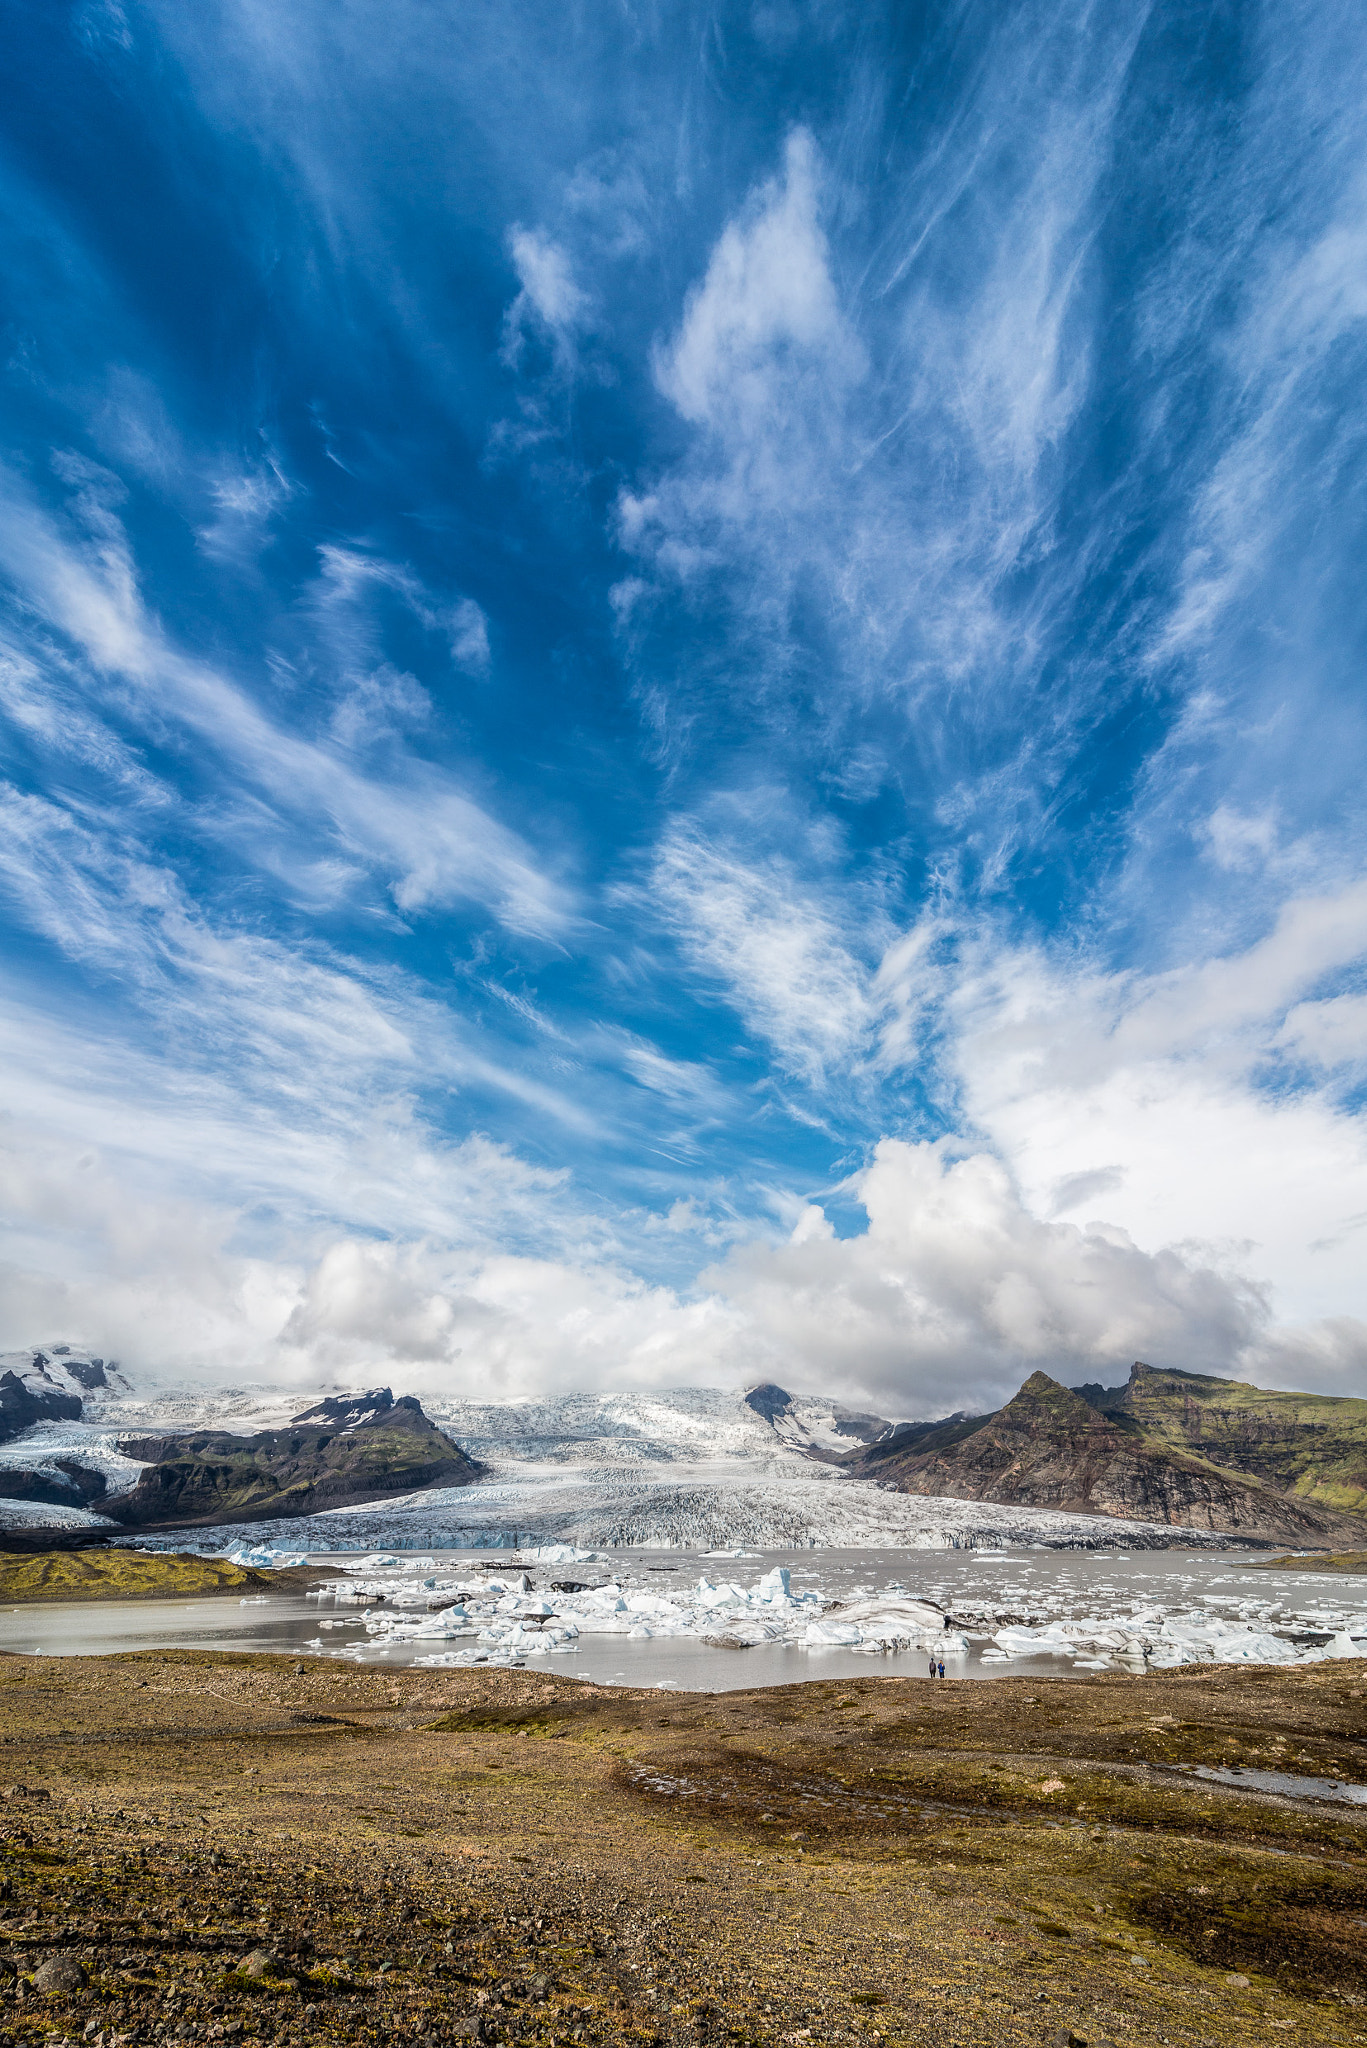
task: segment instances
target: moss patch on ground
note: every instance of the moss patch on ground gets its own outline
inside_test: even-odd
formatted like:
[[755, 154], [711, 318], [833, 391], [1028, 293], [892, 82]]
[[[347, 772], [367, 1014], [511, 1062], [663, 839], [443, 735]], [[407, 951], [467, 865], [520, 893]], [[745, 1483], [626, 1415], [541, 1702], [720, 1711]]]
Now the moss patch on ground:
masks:
[[1334, 1574], [1367, 1574], [1367, 1550], [1334, 1553], [1287, 1555], [1262, 1559], [1240, 1559], [1241, 1568], [1305, 1571], [1316, 1570]]
[[[28, 1556], [0, 1554], [0, 1603], [7, 1605], [161, 1597], [202, 1597], [218, 1593], [276, 1590], [299, 1574], [255, 1571], [220, 1559], [181, 1554], [146, 1554], [129, 1549], [46, 1552]], [[305, 1573], [302, 1577], [313, 1584], [319, 1575]]]
[[[1336, 2046], [1367, 2040], [1367, 1809], [1282, 1800], [1183, 1777], [1192, 1762], [1278, 1756], [1282, 1766], [1367, 1780], [1367, 1666], [1353, 1661], [1289, 1671], [1190, 1669], [1148, 1676], [979, 1684], [871, 1678], [710, 1697], [596, 1687], [537, 1672], [396, 1672], [326, 1660], [178, 1651], [104, 1659], [0, 1659], [4, 1847], [0, 1862], [0, 2037], [36, 2046], [51, 2037], [299, 2044], [443, 2044], [461, 2039], [552, 2044], [808, 2043], [1060, 2044], [1243, 2043], [1286, 2035]], [[87, 1983], [44, 1996], [32, 1980], [57, 1951], [73, 1954]]]

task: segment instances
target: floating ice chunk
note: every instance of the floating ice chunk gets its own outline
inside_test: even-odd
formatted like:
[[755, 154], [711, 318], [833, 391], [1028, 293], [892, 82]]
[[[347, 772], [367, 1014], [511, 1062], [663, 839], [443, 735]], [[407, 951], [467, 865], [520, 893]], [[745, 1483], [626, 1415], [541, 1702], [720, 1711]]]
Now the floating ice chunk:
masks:
[[875, 1630], [894, 1631], [908, 1636], [935, 1635], [937, 1640], [944, 1626], [944, 1617], [941, 1611], [929, 1602], [901, 1595], [887, 1594], [843, 1603], [839, 1610], [840, 1620], [851, 1622], [867, 1632]]
[[822, 1620], [808, 1623], [801, 1639], [806, 1644], [818, 1646], [850, 1645], [859, 1643], [862, 1639], [862, 1630], [851, 1624]]

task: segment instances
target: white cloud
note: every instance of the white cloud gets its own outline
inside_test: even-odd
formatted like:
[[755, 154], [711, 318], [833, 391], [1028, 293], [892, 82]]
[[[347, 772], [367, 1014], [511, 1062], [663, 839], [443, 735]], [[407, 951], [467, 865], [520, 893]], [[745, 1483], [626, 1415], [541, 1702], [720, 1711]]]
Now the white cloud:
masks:
[[884, 1139], [853, 1187], [869, 1215], [866, 1232], [838, 1240], [819, 1209], [809, 1208], [784, 1245], [741, 1245], [706, 1278], [745, 1314], [776, 1358], [814, 1387], [852, 1386], [905, 1412], [930, 1413], [997, 1402], [1037, 1366], [1066, 1381], [1123, 1375], [1135, 1356], [1219, 1372], [1237, 1358], [1263, 1326], [1264, 1304], [1250, 1285], [1172, 1248], [1146, 1253], [1115, 1227], [1043, 1223], [1028, 1210], [999, 1161], [983, 1154], [957, 1159], [947, 1144]]
[[1359, 884], [1285, 904], [1268, 936], [1239, 953], [1154, 976], [1103, 976], [1031, 953], [983, 951], [963, 974], [949, 1004], [950, 1052], [965, 1115], [1007, 1163], [1032, 1204], [1046, 1210], [1062, 1189], [1084, 1187], [1098, 1173], [1114, 1178], [1083, 1200], [1142, 1244], [1218, 1242], [1270, 1287], [1279, 1318], [1301, 1325], [1357, 1313], [1367, 1204], [1367, 1138], [1360, 1118], [1320, 1087], [1274, 1087], [1268, 1077], [1289, 1053], [1329, 1066], [1351, 1052], [1361, 1020], [1359, 997], [1309, 999], [1322, 979], [1355, 970], [1367, 946], [1367, 897]]
[[216, 515], [199, 529], [197, 537], [205, 552], [226, 562], [254, 555], [268, 537], [269, 523], [297, 491], [278, 461], [270, 454], [257, 466], [221, 471], [210, 486]]
[[558, 371], [563, 377], [573, 374], [578, 362], [578, 337], [589, 325], [592, 308], [591, 297], [575, 282], [569, 253], [542, 230], [528, 230], [518, 225], [509, 232], [508, 247], [521, 288], [505, 314], [503, 358], [514, 369], [520, 364], [529, 335], [539, 335], [550, 343]]
[[451, 657], [458, 667], [470, 673], [480, 674], [488, 670], [490, 662], [490, 649], [487, 617], [475, 600], [465, 598], [452, 607], [449, 617]]
[[307, 1277], [299, 1303], [281, 1334], [283, 1348], [297, 1347], [317, 1370], [376, 1371], [402, 1363], [411, 1381], [438, 1391], [518, 1396], [558, 1387], [637, 1387], [734, 1381], [735, 1366], [721, 1364], [743, 1331], [739, 1315], [713, 1296], [691, 1303], [604, 1263], [528, 1259], [496, 1254], [475, 1261], [428, 1248], [349, 1243], [332, 1246]]
[[[1336, 406], [1328, 395], [1347, 347], [1361, 352], [1367, 335], [1367, 185], [1361, 169], [1361, 112], [1355, 104], [1331, 110], [1317, 78], [1313, 38], [1302, 38], [1297, 61], [1268, 69], [1244, 117], [1247, 156], [1242, 160], [1244, 234], [1259, 205], [1275, 204], [1294, 219], [1295, 187], [1302, 177], [1315, 186], [1311, 214], [1320, 230], [1307, 241], [1289, 233], [1266, 239], [1255, 255], [1231, 234], [1216, 273], [1237, 308], [1223, 347], [1229, 375], [1212, 428], [1221, 450], [1195, 494], [1181, 585], [1164, 635], [1164, 649], [1201, 647], [1229, 621], [1233, 608], [1302, 559], [1307, 539], [1304, 525], [1307, 499], [1318, 509], [1347, 466], [1362, 457], [1362, 426], [1352, 407]], [[1297, 163], [1288, 163], [1284, 137], [1305, 122], [1315, 144]]]
[[445, 638], [455, 666], [473, 674], [486, 671], [490, 658], [487, 617], [474, 598], [443, 599], [433, 594], [410, 566], [358, 546], [327, 543], [318, 548], [319, 576], [308, 598], [308, 610], [343, 675], [372, 666], [379, 659], [381, 638], [372, 600], [390, 592], [427, 631]]
[[[70, 641], [90, 670], [94, 691], [113, 677], [144, 713], [207, 741], [223, 768], [250, 790], [255, 808], [242, 850], [254, 859], [264, 837], [258, 804], [264, 799], [278, 830], [306, 834], [360, 868], [379, 871], [399, 909], [414, 913], [462, 900], [482, 902], [511, 929], [548, 936], [565, 931], [573, 917], [567, 893], [522, 839], [459, 789], [447, 773], [411, 758], [398, 778], [362, 775], [341, 752], [274, 723], [227, 675], [175, 647], [142, 604], [128, 542], [111, 506], [111, 480], [84, 464], [67, 461], [86, 535], [61, 534], [12, 478], [0, 478], [0, 560], [28, 604]], [[324, 567], [341, 596], [376, 579], [403, 584], [401, 571], [335, 548]]]
[[781, 1069], [818, 1086], [829, 1073], [847, 1070], [864, 1045], [871, 1021], [866, 969], [850, 951], [839, 925], [819, 896], [780, 855], [746, 859], [736, 848], [732, 833], [711, 836], [697, 824], [680, 820], [662, 840], [652, 867], [649, 903], [669, 923], [691, 964], [725, 992], [751, 1030], [771, 1047]]
[[1219, 804], [1204, 825], [1202, 834], [1217, 865], [1228, 872], [1257, 871], [1266, 865], [1276, 849], [1278, 836], [1276, 818], [1270, 811], [1257, 815], [1242, 814], [1228, 804]]
[[581, 325], [588, 311], [588, 297], [574, 281], [567, 253], [541, 231], [529, 231], [519, 227], [510, 231], [509, 249], [527, 305], [550, 330], [569, 332]]
[[1298, 1003], [1291, 1008], [1274, 1043], [1323, 1070], [1367, 1065], [1367, 995], [1346, 994], [1315, 1002]]
[[431, 698], [412, 675], [385, 664], [354, 679], [337, 702], [331, 720], [331, 732], [342, 746], [356, 751], [427, 724], [432, 714]]
[[704, 282], [689, 296], [679, 334], [656, 358], [656, 381], [686, 419], [737, 440], [755, 435], [791, 409], [789, 393], [813, 368], [838, 381], [860, 374], [863, 354], [841, 311], [829, 271], [827, 244], [819, 223], [816, 152], [809, 133], [797, 129], [787, 141], [783, 181], [762, 186], [741, 218], [727, 225], [712, 256]]
[[[689, 295], [677, 333], [654, 352], [655, 381], [685, 419], [699, 430], [698, 444], [677, 467], [646, 487], [622, 491], [616, 519], [622, 545], [648, 559], [665, 579], [690, 581], [703, 572], [740, 568], [737, 548], [767, 551], [777, 538], [805, 554], [811, 534], [797, 541], [798, 522], [843, 499], [840, 423], [845, 396], [866, 372], [865, 350], [839, 304], [820, 218], [820, 168], [812, 137], [800, 129], [788, 139], [782, 178], [764, 182], [723, 232], [700, 285]], [[779, 623], [774, 607], [794, 571], [793, 562], [759, 601], [772, 631]]]

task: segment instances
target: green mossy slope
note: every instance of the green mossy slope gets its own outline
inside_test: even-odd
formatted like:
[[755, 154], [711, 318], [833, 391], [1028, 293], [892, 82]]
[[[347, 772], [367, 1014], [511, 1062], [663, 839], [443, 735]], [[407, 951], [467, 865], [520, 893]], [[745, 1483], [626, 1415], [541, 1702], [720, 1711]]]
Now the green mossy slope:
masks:
[[[1221, 1389], [1236, 1385], [1179, 1374], [1158, 1375], [1137, 1364], [1128, 1388], [1103, 1410], [1040, 1371], [1032, 1375], [1003, 1410], [950, 1431], [874, 1445], [851, 1461], [855, 1469], [905, 1492], [1109, 1515], [1178, 1526], [1224, 1531], [1254, 1539], [1315, 1545], [1353, 1540], [1364, 1527], [1341, 1509], [1329, 1490], [1315, 1486], [1309, 1421], [1293, 1443], [1261, 1457], [1262, 1471], [1240, 1468], [1225, 1450], [1231, 1439], [1250, 1447], [1273, 1440], [1254, 1402], [1236, 1410], [1213, 1401], [1184, 1424], [1192, 1386]], [[1350, 1462], [1355, 1415], [1339, 1428], [1322, 1424], [1319, 1441], [1326, 1462], [1336, 1472]], [[1343, 1401], [1322, 1404], [1334, 1410], [1367, 1410], [1367, 1403]], [[1295, 1458], [1296, 1486], [1278, 1483]], [[1219, 1424], [1220, 1416], [1235, 1413], [1245, 1418], [1237, 1427]], [[1314, 1396], [1275, 1396], [1274, 1401], [1314, 1403]], [[1367, 1494], [1349, 1493], [1350, 1506], [1367, 1505]]]
[[1198, 1455], [1220, 1468], [1342, 1513], [1367, 1513], [1367, 1400], [1260, 1388], [1238, 1381], [1136, 1365], [1127, 1388], [1111, 1414], [1129, 1418], [1155, 1443]]
[[0, 1555], [0, 1602], [8, 1605], [160, 1597], [199, 1597], [219, 1593], [279, 1588], [280, 1576], [252, 1570], [221, 1560], [178, 1554], [147, 1554], [127, 1549], [42, 1553], [26, 1556]]

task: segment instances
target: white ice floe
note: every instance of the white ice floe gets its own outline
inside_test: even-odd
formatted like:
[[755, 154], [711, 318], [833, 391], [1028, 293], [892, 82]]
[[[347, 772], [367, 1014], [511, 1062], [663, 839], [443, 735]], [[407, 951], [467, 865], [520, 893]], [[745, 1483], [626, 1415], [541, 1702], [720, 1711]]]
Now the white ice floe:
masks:
[[[534, 1592], [524, 1576], [518, 1581], [434, 1574], [415, 1589], [413, 1573], [359, 1570], [324, 1586], [322, 1596], [383, 1602], [366, 1610], [363, 1624], [368, 1640], [392, 1644], [465, 1639], [463, 1647], [419, 1657], [419, 1663], [446, 1665], [519, 1662], [528, 1657], [574, 1653], [585, 1638], [620, 1635], [637, 1640], [690, 1637], [737, 1648], [780, 1642], [815, 1650], [831, 1644], [877, 1651], [933, 1646], [940, 1655], [962, 1656], [970, 1646], [932, 1603], [892, 1593], [829, 1610], [817, 1590], [793, 1590], [790, 1568], [778, 1565], [750, 1584], [703, 1575], [687, 1590], [636, 1588], [614, 1576], [599, 1586]], [[418, 1618], [411, 1612], [414, 1591], [445, 1602], [438, 1611]]]
[[[1135, 1598], [1135, 1584], [1152, 1585], [1159, 1572], [1130, 1565], [1127, 1586], [1092, 1583], [1092, 1595], [1113, 1595], [1105, 1612], [1080, 1602], [1063, 1564], [985, 1557], [975, 1579], [992, 1570], [992, 1582], [967, 1591], [961, 1570], [953, 1590], [923, 1565], [921, 1594], [902, 1585], [849, 1584], [850, 1568], [840, 1567], [845, 1583], [794, 1587], [794, 1568], [781, 1564], [756, 1577], [669, 1569], [670, 1583], [618, 1566], [598, 1584], [555, 1580], [547, 1571], [476, 1572], [394, 1554], [363, 1559], [322, 1587], [319, 1598], [362, 1607], [354, 1621], [321, 1623], [355, 1632], [331, 1653], [359, 1657], [400, 1650], [423, 1665], [517, 1664], [553, 1655], [572, 1655], [605, 1637], [657, 1642], [688, 1639], [730, 1649], [781, 1646], [818, 1655], [828, 1649], [874, 1656], [913, 1652], [962, 1672], [976, 1653], [979, 1665], [999, 1669], [1053, 1659], [1076, 1671], [1160, 1669], [1195, 1663], [1303, 1664], [1367, 1653], [1367, 1615], [1318, 1597], [1297, 1606], [1280, 1593], [1224, 1594], [1182, 1570], [1169, 1566], [1165, 1582], [1181, 1599]], [[819, 1568], [800, 1575], [817, 1581], [829, 1576]]]
[[1367, 1616], [1359, 1616], [1324, 1643], [1305, 1642], [1304, 1615], [1293, 1618], [1301, 1625], [1286, 1634], [1250, 1619], [1234, 1619], [1208, 1613], [1217, 1600], [1211, 1597], [1197, 1612], [1177, 1616], [1153, 1609], [1125, 1618], [1077, 1618], [1003, 1627], [992, 1637], [998, 1653], [1008, 1659], [1052, 1654], [1072, 1657], [1075, 1668], [1106, 1668], [1112, 1660], [1121, 1664], [1139, 1662], [1154, 1670], [1201, 1663], [1287, 1665], [1317, 1662], [1327, 1657], [1359, 1657], [1367, 1655]]

